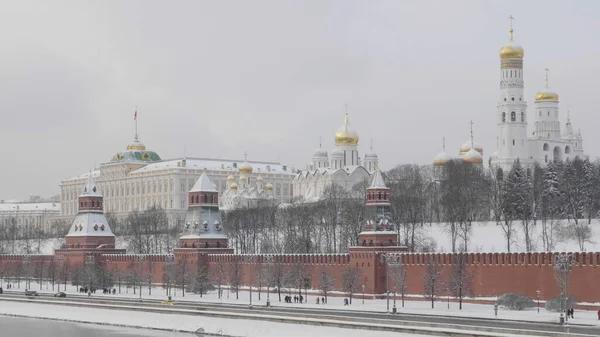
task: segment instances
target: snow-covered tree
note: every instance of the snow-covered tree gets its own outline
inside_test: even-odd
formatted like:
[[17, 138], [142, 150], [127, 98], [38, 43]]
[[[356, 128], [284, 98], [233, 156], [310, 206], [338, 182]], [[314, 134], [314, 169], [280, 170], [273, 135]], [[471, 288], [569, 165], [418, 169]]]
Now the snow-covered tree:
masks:
[[588, 159], [584, 160], [582, 165], [583, 181], [582, 191], [583, 193], [583, 208], [588, 220], [588, 224], [590, 224], [592, 217], [596, 215], [598, 211], [599, 206], [600, 190], [600, 180], [598, 174], [598, 170]]
[[531, 221], [533, 205], [532, 188], [531, 182], [525, 170], [518, 159], [517, 159], [506, 177], [504, 181], [502, 192], [503, 193], [502, 204], [504, 219], [504, 223], [503, 228], [505, 236], [507, 240], [507, 248], [509, 252], [512, 235], [512, 222], [520, 219], [523, 226], [523, 231], [525, 238], [526, 249], [528, 252], [532, 250], [532, 237], [533, 225]]
[[439, 294], [443, 287], [442, 274], [442, 266], [435, 259], [430, 257], [423, 275], [423, 282], [424, 292], [425, 298], [430, 299], [431, 301], [432, 308], [434, 308], [434, 303], [435, 299]]
[[578, 219], [582, 216], [583, 212], [585, 198], [583, 172], [583, 162], [578, 158], [576, 158], [572, 161], [567, 160], [562, 171], [559, 181], [560, 185], [561, 197], [560, 201], [564, 215], [569, 219], [573, 219], [576, 225], [578, 223]]

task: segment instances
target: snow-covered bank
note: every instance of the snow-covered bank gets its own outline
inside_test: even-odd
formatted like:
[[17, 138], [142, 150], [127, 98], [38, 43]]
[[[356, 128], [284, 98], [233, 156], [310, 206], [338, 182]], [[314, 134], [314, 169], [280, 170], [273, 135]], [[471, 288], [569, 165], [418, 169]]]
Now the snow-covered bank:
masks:
[[[435, 308], [431, 309], [431, 301], [415, 300], [415, 296], [422, 299], [422, 295], [407, 296], [404, 308], [398, 298], [396, 302], [398, 313], [448, 316], [461, 317], [510, 320], [537, 322], [558, 322], [559, 313], [546, 311], [542, 301], [539, 314], [536, 307], [521, 311], [513, 311], [500, 306], [497, 318], [494, 313], [494, 306], [490, 304], [463, 303], [463, 309], [459, 311], [459, 304], [454, 302], [449, 303], [442, 298], [435, 302]], [[387, 308], [387, 301], [383, 299], [371, 299], [365, 298], [363, 303], [362, 294], [355, 294], [351, 305], [344, 306], [343, 301], [344, 297], [330, 297], [327, 304], [316, 304], [317, 295], [308, 292], [308, 303], [291, 303], [279, 302], [276, 292], [270, 294], [271, 305], [275, 307], [304, 308], [312, 308], [338, 310], [385, 312]], [[250, 296], [249, 291], [240, 291], [237, 301], [235, 293], [224, 290], [223, 297], [219, 299], [216, 292], [210, 292], [202, 296], [188, 292], [182, 298], [180, 289], [174, 289], [173, 301], [191, 301], [201, 303], [229, 303], [245, 305], [249, 304]], [[575, 318], [570, 321], [574, 324], [580, 324], [600, 326], [596, 310], [576, 310]], [[165, 289], [154, 287], [149, 296], [147, 286], [142, 293], [142, 298], [162, 300], [166, 299]], [[135, 299], [139, 298], [139, 292], [134, 295], [132, 289], [128, 289], [128, 294], [123, 287], [121, 294], [107, 295], [97, 293], [91, 296], [102, 298], [128, 298]], [[255, 287], [252, 293], [252, 304], [262, 306], [266, 305], [266, 295], [263, 291], [259, 301], [258, 294]], [[67, 293], [71, 295], [78, 294], [74, 286], [67, 286]], [[32, 289], [39, 289], [39, 285], [32, 282]], [[52, 292], [46, 290], [44, 285], [42, 292]], [[393, 300], [390, 300], [390, 309], [393, 305]], [[496, 298], [489, 298], [486, 300], [493, 300]], [[282, 297], [289, 294], [285, 292]]]
[[[0, 315], [15, 315], [21, 317], [28, 317], [61, 320], [66, 320], [74, 322], [121, 326], [126, 327], [138, 327], [185, 332], [194, 332], [201, 328], [206, 332], [211, 334], [229, 336], [264, 337], [278, 337], [284, 335], [288, 337], [318, 336], [337, 337], [362, 337], [366, 334], [365, 330], [358, 330], [339, 328], [313, 326], [309, 325], [295, 325], [255, 320], [237, 319], [225, 319], [210, 317], [152, 313], [89, 308], [42, 304], [11, 302], [9, 306], [0, 306]], [[368, 336], [379, 337], [414, 337], [418, 335], [390, 332], [368, 331]]]

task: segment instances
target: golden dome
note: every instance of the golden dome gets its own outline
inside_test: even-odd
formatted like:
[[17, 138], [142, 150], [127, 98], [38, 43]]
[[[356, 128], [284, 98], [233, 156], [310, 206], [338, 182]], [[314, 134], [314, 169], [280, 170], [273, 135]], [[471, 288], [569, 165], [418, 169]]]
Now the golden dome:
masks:
[[147, 149], [146, 148], [145, 145], [140, 142], [136, 132], [133, 143], [127, 145], [126, 150], [138, 150], [142, 151]]
[[230, 189], [233, 190], [238, 190], [238, 185], [234, 183], [230, 185]]
[[359, 140], [358, 133], [351, 129], [348, 118], [347, 112], [344, 119], [344, 123], [338, 130], [335, 134], [335, 145], [357, 145]]
[[538, 101], [558, 101], [559, 99], [559, 97], [557, 93], [547, 90], [546, 90], [536, 93], [535, 100]]
[[273, 185], [269, 183], [267, 183], [265, 187], [265, 190], [269, 191], [273, 190]]
[[263, 182], [264, 179], [262, 179], [264, 178], [260, 176], [256, 178], [256, 181], [259, 182]]
[[445, 152], [440, 152], [439, 154], [435, 156], [433, 163], [434, 166], [445, 166], [452, 158]]
[[502, 60], [513, 59], [523, 59], [524, 55], [524, 51], [522, 47], [513, 41], [513, 32], [512, 27], [509, 32], [510, 34], [510, 42], [501, 47], [500, 52], [499, 50], [499, 55]]
[[239, 173], [242, 174], [252, 174], [253, 170], [253, 168], [246, 160], [239, 168]]
[[463, 160], [464, 162], [474, 164], [481, 164], [483, 163], [483, 159], [481, 153], [473, 149], [471, 149], [464, 155]]
[[[468, 140], [464, 143], [463, 143], [459, 150], [461, 155], [466, 153], [470, 150], [472, 146], [472, 141], [470, 140]], [[475, 150], [478, 152], [482, 155], [483, 155], [483, 149], [481, 145], [475, 142], [474, 145]]]
[[231, 182], [235, 181], [235, 177], [233, 175], [229, 175], [226, 179], [226, 181]]
[[548, 75], [549, 69], [547, 68], [545, 69], [546, 73], [545, 86], [543, 90], [537, 93], [536, 92], [535, 100], [538, 101], [558, 101], [559, 97], [557, 93], [550, 90], [549, 87]]

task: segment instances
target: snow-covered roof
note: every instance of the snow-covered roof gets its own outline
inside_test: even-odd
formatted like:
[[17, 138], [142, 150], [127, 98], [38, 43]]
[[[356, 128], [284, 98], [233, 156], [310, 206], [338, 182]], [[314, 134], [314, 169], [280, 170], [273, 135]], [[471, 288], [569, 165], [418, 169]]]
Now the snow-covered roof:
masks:
[[68, 237], [95, 236], [114, 236], [103, 213], [98, 213], [90, 212], [88, 213], [79, 213], [75, 218], [67, 236]]
[[102, 195], [99, 188], [96, 184], [92, 176], [92, 174], [88, 175], [88, 180], [81, 195], [79, 196], [88, 196], [101, 197]]
[[43, 210], [50, 211], [60, 211], [60, 203], [10, 203], [4, 202], [6, 203], [0, 203], [0, 212], [13, 211], [45, 211]]
[[[89, 172], [84, 173], [84, 174], [68, 178], [63, 180], [64, 181], [74, 181], [79, 180], [88, 179], [90, 172]], [[93, 178], [96, 178], [100, 177], [100, 169], [91, 171], [91, 174]]]
[[210, 179], [206, 173], [202, 173], [202, 174], [198, 179], [193, 187], [190, 191], [191, 192], [218, 192], [214, 184]]
[[[245, 162], [241, 161], [222, 159], [198, 158], [185, 158], [185, 166], [180, 166], [184, 158], [178, 158], [149, 164], [129, 173], [132, 174], [141, 173], [176, 168], [218, 170], [237, 172], [239, 167]], [[293, 174], [286, 166], [279, 163], [269, 162], [248, 161], [248, 163], [252, 165], [254, 173], [268, 173], [289, 174]]]
[[370, 186], [369, 189], [380, 188], [387, 188], [387, 186], [386, 186], [382, 175], [380, 170], [376, 170], [373, 175], [373, 178]]

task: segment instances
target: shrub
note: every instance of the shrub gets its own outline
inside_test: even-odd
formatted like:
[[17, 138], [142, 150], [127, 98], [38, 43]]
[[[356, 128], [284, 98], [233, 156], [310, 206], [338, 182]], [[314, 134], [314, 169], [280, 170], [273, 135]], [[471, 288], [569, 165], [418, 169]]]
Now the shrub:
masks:
[[527, 308], [534, 307], [535, 305], [534, 301], [531, 298], [511, 293], [501, 295], [498, 300], [498, 304], [511, 310], [523, 310]]
[[[546, 301], [545, 308], [546, 310], [554, 312], [559, 312], [560, 310], [560, 302], [561, 298], [560, 297], [556, 297], [556, 298], [549, 299]], [[577, 303], [574, 297], [568, 297], [566, 302], [568, 306], [564, 309], [569, 309], [574, 307]]]

